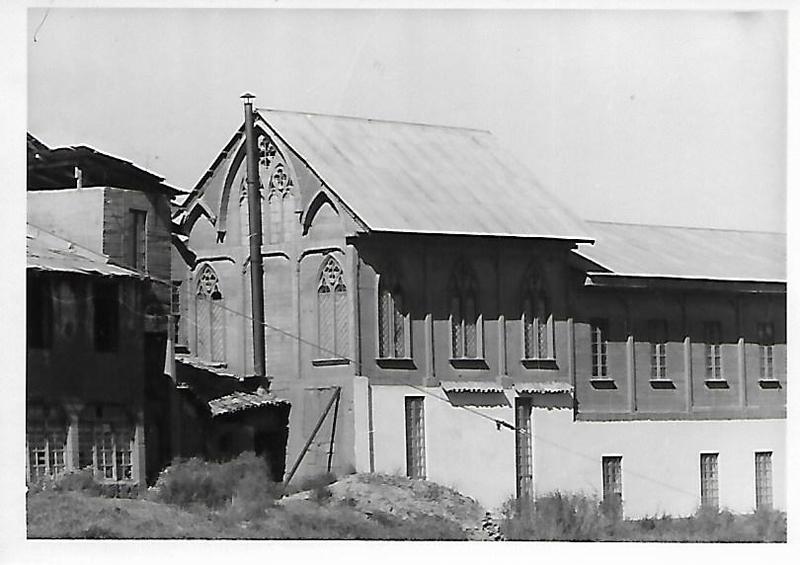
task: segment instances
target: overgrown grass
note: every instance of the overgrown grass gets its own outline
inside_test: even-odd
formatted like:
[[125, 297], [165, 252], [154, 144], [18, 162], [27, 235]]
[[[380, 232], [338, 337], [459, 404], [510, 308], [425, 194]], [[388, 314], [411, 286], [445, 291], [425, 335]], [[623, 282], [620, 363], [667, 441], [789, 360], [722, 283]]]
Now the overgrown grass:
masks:
[[224, 464], [197, 459], [176, 461], [162, 473], [157, 482], [144, 499], [126, 500], [101, 497], [91, 476], [73, 476], [56, 488], [33, 489], [29, 492], [27, 520], [29, 538], [184, 538], [249, 539], [419, 539], [424, 540], [467, 539], [464, 530], [454, 521], [421, 514], [411, 521], [383, 511], [366, 511], [347, 501], [333, 498], [329, 485], [337, 478], [331, 475], [309, 477], [292, 489], [305, 488], [313, 493], [306, 499], [287, 499], [276, 505], [283, 492], [283, 486], [270, 481], [266, 462], [250, 452]]
[[737, 515], [730, 512], [705, 509], [698, 510], [693, 516], [678, 518], [665, 515], [637, 520], [623, 520], [617, 512], [605, 507], [596, 498], [575, 494], [552, 493], [538, 498], [532, 511], [527, 513], [519, 511], [515, 501], [509, 501], [504, 508], [501, 529], [506, 538], [511, 540], [566, 541], [646, 541], [669, 542], [786, 542], [786, 513], [775, 511], [761, 511], [753, 514]]

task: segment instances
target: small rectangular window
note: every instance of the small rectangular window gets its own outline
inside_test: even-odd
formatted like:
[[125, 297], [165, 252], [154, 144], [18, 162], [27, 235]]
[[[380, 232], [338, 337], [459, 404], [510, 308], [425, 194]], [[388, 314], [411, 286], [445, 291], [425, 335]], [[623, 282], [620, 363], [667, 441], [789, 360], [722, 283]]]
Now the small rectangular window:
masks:
[[101, 281], [94, 284], [94, 328], [95, 350], [100, 351], [116, 351], [119, 338], [119, 300], [117, 283], [112, 281]]
[[515, 425], [516, 429], [516, 460], [517, 482], [517, 498], [521, 501], [527, 502], [533, 500], [533, 474], [531, 428], [531, 419], [532, 403], [530, 398], [518, 397], [516, 401]]
[[603, 501], [606, 506], [617, 509], [621, 508], [622, 502], [622, 473], [621, 468], [622, 460], [622, 456], [602, 456], [602, 463], [603, 495]]
[[718, 453], [702, 453], [700, 457], [701, 499], [701, 506], [706, 508], [719, 509], [719, 488], [718, 465]]
[[128, 240], [128, 262], [131, 267], [138, 271], [145, 271], [147, 267], [147, 232], [146, 228], [147, 222], [147, 212], [142, 210], [138, 210], [130, 209], [130, 230]]
[[180, 331], [181, 309], [181, 293], [182, 281], [172, 280], [171, 293], [170, 312], [173, 317], [174, 329], [174, 335], [175, 343], [181, 344], [185, 344], [185, 340]]
[[591, 319], [591, 342], [592, 364], [592, 377], [605, 377], [608, 375], [607, 366], [607, 349], [608, 323], [607, 319]]
[[49, 280], [38, 276], [28, 274], [27, 279], [26, 314], [27, 346], [31, 348], [49, 348], [52, 344], [52, 328], [53, 324], [52, 301], [52, 288]]
[[755, 465], [756, 509], [771, 509], [773, 505], [772, 484], [772, 452], [755, 452]]
[[721, 332], [720, 323], [716, 321], [704, 322], [705, 348], [705, 371], [706, 379], [711, 380], [717, 380], [722, 379], [721, 366]]
[[667, 359], [666, 355], [667, 337], [667, 320], [659, 319], [649, 321], [650, 358], [651, 366], [651, 379], [655, 380], [667, 378], [667, 372], [666, 365]]
[[405, 397], [405, 403], [406, 435], [406, 446], [407, 474], [410, 478], [419, 479], [426, 479], [425, 456], [424, 397]]
[[773, 360], [774, 352], [774, 329], [772, 323], [758, 323], [759, 352], [760, 366], [760, 378], [763, 380], [774, 380], [774, 364]]

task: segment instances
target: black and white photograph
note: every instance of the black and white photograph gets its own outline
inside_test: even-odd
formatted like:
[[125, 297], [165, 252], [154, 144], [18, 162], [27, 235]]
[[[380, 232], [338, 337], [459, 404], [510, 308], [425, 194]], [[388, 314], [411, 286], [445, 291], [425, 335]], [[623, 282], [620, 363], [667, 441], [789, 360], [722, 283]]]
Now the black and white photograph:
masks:
[[18, 426], [4, 435], [17, 455], [3, 462], [5, 485], [22, 504], [14, 524], [27, 544], [43, 540], [314, 540], [578, 542], [786, 543], [791, 451], [787, 418], [787, 251], [790, 13], [785, 4], [705, 4], [649, 9], [478, 3], [455, 7], [368, 3], [341, 7], [244, 4], [76, 5], [54, 1], [25, 5], [21, 69], [9, 90], [20, 89], [26, 142], [24, 179], [20, 130], [4, 135], [5, 149], [21, 159], [5, 190], [16, 195], [15, 241], [25, 221], [25, 278], [5, 322], [15, 334]]

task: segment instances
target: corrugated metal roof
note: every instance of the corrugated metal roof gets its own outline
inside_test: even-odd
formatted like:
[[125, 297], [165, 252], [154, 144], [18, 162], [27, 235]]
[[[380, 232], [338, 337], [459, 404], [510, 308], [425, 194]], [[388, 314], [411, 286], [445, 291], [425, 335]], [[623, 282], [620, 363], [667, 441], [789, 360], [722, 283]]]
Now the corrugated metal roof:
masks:
[[549, 381], [547, 382], [517, 383], [513, 385], [518, 394], [543, 394], [573, 392], [573, 386], [567, 382], [557, 381]]
[[721, 280], [769, 281], [786, 281], [786, 235], [781, 233], [678, 227], [586, 221], [596, 239], [595, 245], [580, 245], [578, 253], [615, 274], [630, 276], [690, 278]]
[[66, 272], [112, 276], [140, 277], [138, 273], [109, 263], [109, 257], [89, 250], [27, 223], [27, 268], [36, 270]]
[[320, 177], [369, 228], [375, 231], [462, 234], [592, 240], [591, 235], [583, 222], [553, 195], [544, 189], [530, 172], [500, 146], [490, 132], [470, 129], [271, 110], [257, 110], [260, 116]]
[[504, 391], [503, 387], [493, 382], [481, 381], [442, 381], [440, 384], [441, 388], [446, 392], [456, 392], [454, 393], [467, 392], [494, 393], [503, 393]]
[[259, 387], [255, 392], [243, 392], [237, 391], [222, 397], [214, 399], [208, 402], [212, 417], [238, 412], [244, 410], [261, 407], [269, 405], [275, 405], [288, 404], [288, 401], [277, 398], [271, 393], [267, 391], [263, 388]]

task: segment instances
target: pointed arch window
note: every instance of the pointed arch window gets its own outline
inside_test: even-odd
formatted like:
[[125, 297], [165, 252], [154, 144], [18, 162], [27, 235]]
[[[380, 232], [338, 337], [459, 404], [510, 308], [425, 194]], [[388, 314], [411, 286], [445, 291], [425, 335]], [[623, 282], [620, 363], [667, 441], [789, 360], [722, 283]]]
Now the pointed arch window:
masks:
[[390, 277], [381, 277], [379, 284], [378, 320], [379, 336], [379, 357], [385, 359], [393, 358], [402, 359], [411, 357], [410, 324], [410, 319], [404, 299], [404, 294], [401, 286], [397, 280]]
[[462, 261], [456, 267], [453, 273], [450, 284], [451, 355], [453, 359], [478, 359], [483, 357], [483, 345], [482, 316], [479, 314], [477, 284], [474, 274]]
[[548, 296], [541, 278], [536, 267], [532, 267], [528, 272], [523, 290], [522, 301], [523, 349], [523, 358], [527, 360], [540, 360], [545, 359], [550, 360], [555, 358], [554, 335], [553, 319], [550, 307]]
[[319, 357], [324, 359], [339, 358], [346, 358], [349, 352], [349, 324], [347, 290], [341, 266], [337, 260], [329, 256], [324, 262], [321, 270], [317, 292], [318, 330]]
[[293, 181], [284, 162], [282, 162], [275, 145], [264, 136], [259, 139], [260, 155], [260, 165], [262, 169], [262, 178], [268, 178], [267, 191], [267, 209], [269, 243], [273, 244], [288, 241], [293, 237], [296, 228], [295, 203], [295, 197], [293, 191]]
[[196, 356], [205, 360], [218, 363], [225, 363], [225, 357], [224, 352], [225, 320], [224, 301], [217, 275], [211, 267], [207, 265], [200, 270], [197, 280], [195, 311], [196, 345]]

